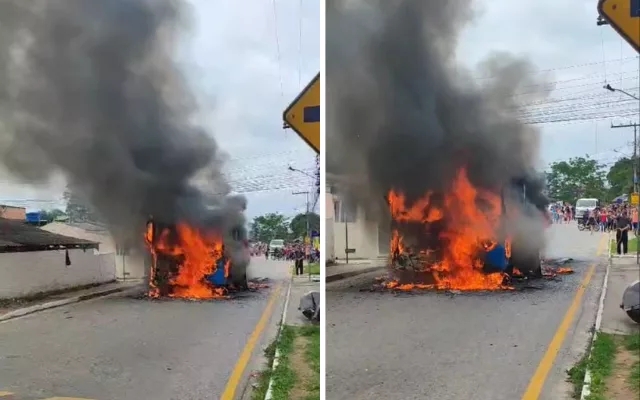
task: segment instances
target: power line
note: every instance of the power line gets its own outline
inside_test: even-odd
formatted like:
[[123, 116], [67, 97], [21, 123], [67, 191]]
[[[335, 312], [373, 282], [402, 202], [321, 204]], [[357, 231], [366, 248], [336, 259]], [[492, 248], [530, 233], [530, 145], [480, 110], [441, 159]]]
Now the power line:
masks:
[[272, 0], [274, 19], [275, 36], [276, 42], [277, 56], [279, 73], [280, 87], [281, 97], [284, 98], [283, 81], [282, 74], [280, 47], [278, 29], [277, 9], [276, 4], [276, 0]]

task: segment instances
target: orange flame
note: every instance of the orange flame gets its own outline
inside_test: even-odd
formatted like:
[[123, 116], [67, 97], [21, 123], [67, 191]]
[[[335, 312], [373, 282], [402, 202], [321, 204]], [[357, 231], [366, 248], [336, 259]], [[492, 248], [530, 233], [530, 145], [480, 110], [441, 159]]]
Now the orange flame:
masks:
[[556, 270], [557, 275], [558, 274], [570, 274], [574, 273], [574, 270], [571, 268], [565, 267], [561, 267]]
[[[164, 229], [157, 240], [153, 237], [153, 223], [148, 223], [145, 240], [152, 256], [152, 264], [150, 276], [150, 297], [158, 297], [160, 293], [159, 288], [155, 286], [155, 277], [157, 273], [158, 254], [173, 257], [179, 262], [177, 274], [171, 278], [169, 283], [173, 290], [168, 297], [195, 299], [206, 299], [226, 297], [227, 292], [225, 288], [215, 287], [205, 280], [207, 276], [216, 272], [218, 262], [224, 255], [222, 239], [217, 235], [212, 233], [205, 234], [187, 224], [181, 223], [176, 225], [177, 240], [170, 240], [170, 229]], [[226, 261], [225, 266], [225, 277], [229, 276], [230, 261]]]
[[[494, 239], [499, 229], [502, 213], [502, 204], [500, 196], [488, 191], [474, 187], [468, 178], [467, 169], [463, 168], [458, 171], [449, 191], [445, 195], [441, 204], [432, 203], [432, 192], [407, 207], [405, 196], [392, 190], [388, 195], [389, 207], [394, 220], [400, 222], [415, 222], [427, 224], [446, 219], [445, 229], [438, 234], [439, 242], [443, 245], [441, 259], [427, 269], [434, 275], [435, 285], [413, 284], [401, 285], [397, 282], [387, 282], [387, 287], [402, 290], [419, 288], [454, 289], [461, 290], [487, 290], [510, 289], [503, 285], [505, 273], [483, 273], [484, 264], [479, 255], [482, 249], [489, 251], [497, 245]], [[391, 251], [400, 248], [402, 237], [395, 231], [391, 240]]]

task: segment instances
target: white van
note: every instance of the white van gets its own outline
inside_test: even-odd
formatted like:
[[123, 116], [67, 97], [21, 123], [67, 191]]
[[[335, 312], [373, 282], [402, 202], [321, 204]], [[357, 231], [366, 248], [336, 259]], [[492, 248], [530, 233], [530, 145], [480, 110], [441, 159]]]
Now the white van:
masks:
[[269, 249], [270, 255], [272, 255], [273, 256], [276, 250], [282, 250], [284, 247], [284, 240], [282, 239], [274, 239], [270, 241], [269, 245]]
[[576, 212], [575, 218], [578, 219], [582, 218], [584, 214], [587, 209], [591, 214], [597, 207], [601, 206], [599, 200], [594, 198], [582, 198], [577, 200], [575, 208], [575, 214]]

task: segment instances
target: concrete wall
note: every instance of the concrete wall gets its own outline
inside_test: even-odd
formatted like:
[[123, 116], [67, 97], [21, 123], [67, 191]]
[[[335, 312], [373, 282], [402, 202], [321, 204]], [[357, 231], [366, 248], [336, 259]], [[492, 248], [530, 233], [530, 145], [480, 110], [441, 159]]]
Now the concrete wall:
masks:
[[116, 250], [116, 243], [107, 231], [100, 232], [92, 231], [88, 231], [79, 227], [64, 223], [55, 222], [46, 225], [41, 228], [47, 231], [63, 235], [92, 241], [100, 243], [99, 249], [99, 253], [111, 258], [115, 264], [116, 270], [116, 276], [118, 280], [131, 279], [144, 279], [144, 268], [143, 255], [137, 254], [133, 251], [126, 255], [118, 254]]
[[347, 223], [347, 228], [345, 231], [345, 223], [333, 222], [333, 231], [335, 256], [340, 260], [345, 260], [345, 249], [347, 245], [347, 234], [348, 236], [348, 248], [355, 249], [355, 253], [350, 253], [348, 258], [361, 258], [372, 259], [378, 257], [378, 247], [377, 228], [375, 224], [366, 221], [361, 210], [358, 210], [356, 222], [352, 223]]
[[112, 255], [95, 254], [93, 250], [70, 249], [69, 254], [71, 265], [67, 266], [65, 262], [65, 250], [59, 250], [11, 253], [0, 253], [0, 298], [12, 298], [32, 295], [37, 293], [57, 290], [91, 284], [113, 281], [116, 275], [115, 270], [115, 261]]
[[328, 187], [325, 196], [325, 219], [324, 236], [322, 244], [323, 245], [322, 252], [324, 253], [326, 261], [329, 262], [333, 261], [335, 259], [334, 226], [334, 212], [333, 195], [329, 193]]

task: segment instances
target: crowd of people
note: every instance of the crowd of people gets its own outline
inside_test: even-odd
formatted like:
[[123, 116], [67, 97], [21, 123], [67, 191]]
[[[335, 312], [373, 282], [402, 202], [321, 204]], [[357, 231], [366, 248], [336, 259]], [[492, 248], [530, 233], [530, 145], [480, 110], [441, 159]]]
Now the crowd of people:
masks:
[[265, 257], [266, 260], [292, 261], [305, 260], [310, 263], [319, 262], [320, 254], [320, 250], [299, 242], [290, 242], [292, 243], [287, 243], [282, 247], [271, 249], [267, 243], [254, 243], [251, 247], [251, 255]]
[[[629, 232], [633, 232], [635, 236], [639, 236], [638, 209], [625, 202], [621, 203], [614, 203], [597, 207], [593, 210], [587, 210], [577, 220], [579, 227], [589, 230], [592, 234], [595, 232], [616, 232], [617, 254], [626, 254], [628, 249], [628, 236]], [[569, 223], [576, 220], [575, 207], [566, 203], [562, 204], [552, 204], [550, 207], [551, 218], [554, 223]]]

